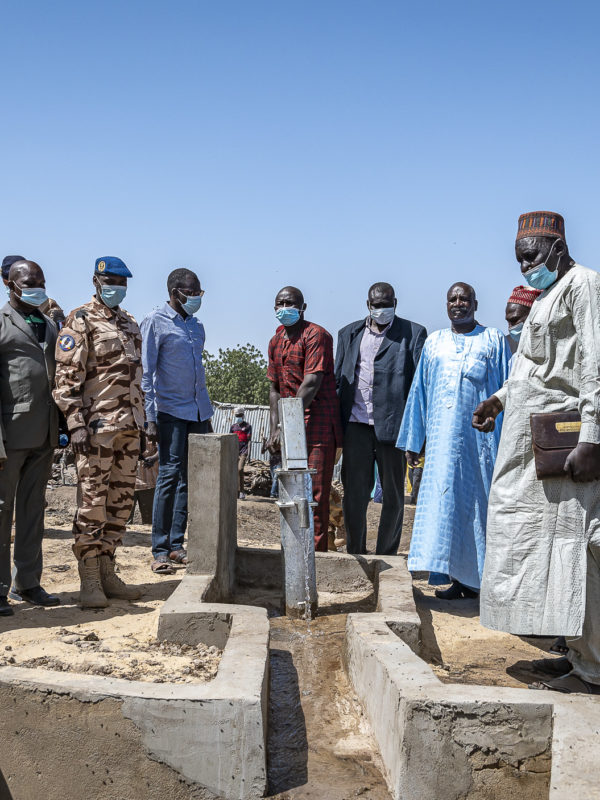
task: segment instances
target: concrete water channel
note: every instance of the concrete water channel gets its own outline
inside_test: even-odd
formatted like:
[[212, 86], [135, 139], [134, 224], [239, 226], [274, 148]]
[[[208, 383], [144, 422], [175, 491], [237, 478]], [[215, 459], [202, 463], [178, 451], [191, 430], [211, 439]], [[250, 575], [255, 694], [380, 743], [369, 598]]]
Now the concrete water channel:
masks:
[[0, 800], [147, 800], [216, 800], [253, 800], [262, 796], [346, 800], [356, 797], [402, 800], [557, 800], [566, 793], [577, 800], [599, 798], [600, 700], [499, 687], [441, 683], [419, 654], [421, 622], [415, 608], [411, 580], [402, 557], [358, 557], [333, 553], [315, 555], [319, 616], [311, 622], [282, 616], [284, 589], [282, 550], [237, 547], [236, 517], [237, 437], [214, 434], [190, 437], [190, 514], [188, 540], [189, 565], [184, 579], [162, 608], [157, 637], [179, 643], [216, 645], [224, 650], [216, 679], [203, 684], [155, 684], [40, 669], [0, 667]]

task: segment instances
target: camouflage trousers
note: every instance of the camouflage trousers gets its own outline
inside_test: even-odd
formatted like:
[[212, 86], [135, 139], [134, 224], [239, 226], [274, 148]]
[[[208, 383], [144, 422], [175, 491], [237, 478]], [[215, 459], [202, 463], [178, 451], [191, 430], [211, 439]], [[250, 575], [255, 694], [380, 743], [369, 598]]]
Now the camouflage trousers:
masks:
[[90, 450], [88, 454], [77, 456], [76, 466], [79, 483], [78, 505], [73, 524], [74, 541], [73, 550], [77, 558], [81, 559], [106, 553], [112, 555], [122, 539], [132, 508], [140, 445], [139, 432], [135, 430], [121, 431], [106, 431], [90, 434]]

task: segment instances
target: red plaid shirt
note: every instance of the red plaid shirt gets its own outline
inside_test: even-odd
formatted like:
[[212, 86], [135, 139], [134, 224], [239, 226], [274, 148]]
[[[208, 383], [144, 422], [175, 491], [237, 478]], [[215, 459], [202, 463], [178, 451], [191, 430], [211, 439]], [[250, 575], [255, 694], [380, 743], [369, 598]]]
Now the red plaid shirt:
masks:
[[333, 338], [323, 327], [307, 321], [302, 321], [299, 331], [288, 338], [284, 325], [278, 327], [269, 344], [267, 377], [275, 386], [282, 398], [295, 397], [306, 375], [316, 373], [323, 373], [323, 379], [319, 390], [305, 413], [307, 445], [329, 444], [334, 441], [337, 446], [341, 446], [342, 438], [340, 412], [334, 373]]

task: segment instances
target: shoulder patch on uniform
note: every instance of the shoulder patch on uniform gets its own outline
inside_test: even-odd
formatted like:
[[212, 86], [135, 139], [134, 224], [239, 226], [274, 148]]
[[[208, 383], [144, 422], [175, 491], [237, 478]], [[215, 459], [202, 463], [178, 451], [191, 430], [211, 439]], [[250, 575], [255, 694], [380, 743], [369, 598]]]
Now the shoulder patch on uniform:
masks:
[[84, 309], [79, 309], [75, 314], [75, 318], [78, 319], [85, 319], [87, 315], [87, 313]]
[[58, 342], [60, 349], [66, 352], [71, 351], [75, 346], [75, 339], [70, 335], [65, 334], [59, 337]]

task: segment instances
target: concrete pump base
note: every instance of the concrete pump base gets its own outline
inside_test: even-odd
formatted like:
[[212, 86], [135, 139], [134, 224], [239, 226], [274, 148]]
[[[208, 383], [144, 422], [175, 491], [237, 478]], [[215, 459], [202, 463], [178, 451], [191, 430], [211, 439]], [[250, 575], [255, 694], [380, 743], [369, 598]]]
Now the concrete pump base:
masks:
[[346, 666], [353, 685], [369, 719], [384, 762], [389, 789], [394, 800], [497, 800], [504, 797], [514, 800], [558, 800], [567, 793], [578, 800], [596, 800], [598, 793], [600, 742], [600, 698], [501, 687], [449, 684], [441, 683], [427, 663], [418, 656], [419, 625], [412, 594], [411, 577], [403, 563], [379, 574], [379, 587], [394, 586], [390, 599], [380, 595], [377, 614], [349, 614], [346, 631]]
[[217, 797], [229, 800], [251, 800], [262, 797], [266, 789], [265, 746], [268, 675], [268, 620], [264, 609], [213, 604], [194, 614], [198, 619], [187, 627], [187, 634], [173, 639], [190, 644], [201, 642], [203, 631], [218, 630], [218, 636], [210, 640], [225, 649], [216, 678], [205, 684], [155, 684], [44, 670], [6, 667], [0, 669], [0, 799], [5, 800], [62, 800], [88, 797], [97, 800], [210, 800]]

